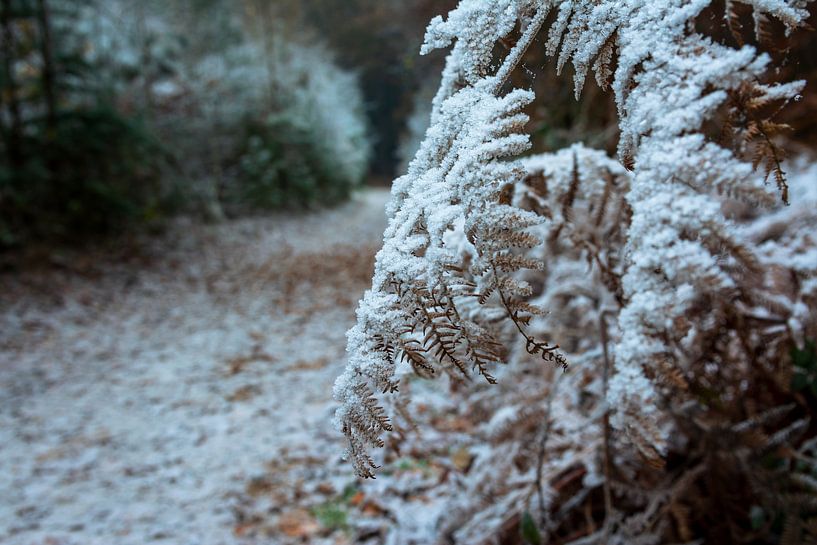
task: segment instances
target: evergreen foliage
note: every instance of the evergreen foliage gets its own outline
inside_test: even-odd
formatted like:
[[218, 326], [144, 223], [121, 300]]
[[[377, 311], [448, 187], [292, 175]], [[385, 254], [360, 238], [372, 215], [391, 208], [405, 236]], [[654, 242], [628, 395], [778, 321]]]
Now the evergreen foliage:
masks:
[[72, 2], [40, 0], [5, 0], [2, 4], [2, 19], [4, 72], [0, 85], [2, 93], [2, 161], [0, 165], [0, 245], [18, 245], [34, 240], [71, 240], [91, 234], [115, 231], [134, 221], [143, 222], [160, 214], [162, 197], [158, 187], [159, 167], [164, 158], [162, 148], [139, 120], [122, 115], [111, 102], [106, 90], [94, 84], [94, 71], [99, 67], [84, 55], [75, 29], [80, 7]]

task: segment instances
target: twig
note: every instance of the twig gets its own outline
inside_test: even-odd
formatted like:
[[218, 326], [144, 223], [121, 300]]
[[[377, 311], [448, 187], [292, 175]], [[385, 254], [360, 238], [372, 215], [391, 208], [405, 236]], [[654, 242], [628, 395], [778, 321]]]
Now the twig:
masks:
[[[610, 461], [610, 435], [609, 410], [606, 406], [603, 417], [603, 461], [604, 481], [603, 488], [605, 507], [605, 516], [603, 526], [603, 538], [602, 543], [606, 543], [609, 538], [611, 527], [612, 499], [610, 483], [611, 466]], [[601, 342], [603, 350], [603, 359], [604, 363], [603, 372], [603, 402], [606, 403], [610, 370], [610, 362], [608, 348], [608, 337], [606, 319], [608, 315], [612, 315], [612, 311], [606, 310], [600, 313], [599, 321]]]
[[[488, 261], [492, 271], [497, 292], [504, 309], [516, 328], [526, 341], [526, 351], [531, 355], [541, 354], [541, 358], [545, 361], [557, 363], [566, 373], [568, 366], [567, 358], [559, 351], [559, 345], [550, 346], [549, 343], [537, 341], [536, 338], [528, 334], [519, 319], [518, 315], [518, 311], [513, 311], [507, 297], [502, 289], [499, 275], [495, 263], [489, 257]], [[479, 255], [482, 255], [478, 248]]]
[[539, 446], [536, 476], [536, 482], [540, 516], [540, 522], [543, 527], [547, 527], [548, 511], [545, 504], [543, 477], [543, 469], [546, 451], [546, 447], [550, 432], [551, 422], [552, 402], [563, 374], [559, 374], [555, 378], [552, 383], [547, 399], [546, 408], [544, 419], [544, 428], [541, 440]]
[[521, 61], [525, 53], [544, 24], [550, 9], [541, 2], [540, 5], [525, 31], [518, 42], [506, 57], [502, 65], [494, 76], [486, 81], [489, 85], [493, 94], [498, 94], [504, 84]]

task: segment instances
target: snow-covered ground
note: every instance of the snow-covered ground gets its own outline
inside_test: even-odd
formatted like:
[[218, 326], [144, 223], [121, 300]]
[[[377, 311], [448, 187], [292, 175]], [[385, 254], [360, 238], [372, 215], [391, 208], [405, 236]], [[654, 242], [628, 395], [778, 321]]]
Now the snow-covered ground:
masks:
[[373, 257], [383, 233], [385, 191], [367, 191], [340, 208], [300, 215], [244, 220], [213, 226], [179, 223], [166, 235], [155, 239], [143, 254], [122, 259], [73, 258], [58, 268], [0, 278], [0, 542], [12, 545], [99, 545], [275, 543], [341, 543], [350, 539], [340, 502], [356, 503], [352, 469], [339, 459], [343, 439], [330, 425], [332, 383], [344, 366], [345, 332], [353, 322], [356, 301], [370, 282]]

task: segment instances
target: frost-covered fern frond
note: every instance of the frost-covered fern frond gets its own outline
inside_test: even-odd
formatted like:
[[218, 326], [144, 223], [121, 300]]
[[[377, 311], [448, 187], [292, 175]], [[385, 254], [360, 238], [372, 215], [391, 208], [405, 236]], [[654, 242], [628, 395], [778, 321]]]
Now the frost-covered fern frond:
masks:
[[[395, 181], [388, 210], [389, 226], [377, 258], [372, 290], [367, 292], [358, 310], [358, 323], [348, 334], [349, 365], [335, 385], [335, 398], [342, 403], [336, 418], [349, 440], [349, 451], [359, 474], [371, 478], [374, 465], [365, 448], [382, 445], [381, 433], [391, 430], [389, 424], [365, 402], [374, 391], [394, 392], [401, 376], [414, 370], [426, 375], [444, 371], [466, 375], [473, 369], [493, 383], [491, 368], [502, 361], [499, 343], [486, 327], [460, 313], [457, 298], [477, 297], [484, 304], [496, 292], [508, 314], [521, 329], [531, 310], [521, 301], [529, 289], [508, 274], [523, 268], [537, 268], [540, 264], [516, 255], [513, 250], [534, 247], [539, 241], [526, 230], [540, 221], [539, 217], [500, 202], [501, 189], [520, 177], [514, 165], [505, 161], [529, 149], [529, 137], [522, 132], [528, 117], [522, 112], [534, 97], [523, 89], [500, 94], [503, 82], [537, 32], [547, 12], [541, 8], [531, 20], [527, 16], [532, 3], [508, 0], [500, 2], [465, 1], [445, 22], [437, 19], [429, 26], [424, 52], [456, 41], [427, 136], [406, 176]], [[489, 74], [490, 52], [497, 39], [511, 32], [520, 21], [527, 24], [525, 33], [494, 74]], [[467, 234], [474, 258], [465, 270], [458, 247], [446, 244], [446, 237], [456, 226]], [[564, 359], [550, 345], [528, 338], [530, 349], [562, 365]]]
[[[374, 282], [358, 310], [358, 324], [349, 332], [349, 365], [336, 384], [339, 424], [349, 438], [350, 452], [359, 474], [370, 478], [374, 465], [365, 448], [380, 445], [391, 424], [369, 400], [373, 393], [396, 391], [400, 377], [413, 370], [427, 376], [442, 371], [465, 374], [472, 367], [492, 382], [491, 367], [505, 359], [494, 322], [497, 307], [524, 337], [528, 350], [562, 365], [566, 361], [552, 346], [531, 336], [530, 327], [541, 309], [523, 272], [544, 270], [548, 255], [536, 262], [529, 250], [541, 242], [550, 250], [572, 245], [603, 272], [605, 285], [615, 300], [618, 330], [611, 335], [611, 357], [615, 362], [607, 394], [616, 428], [626, 432], [645, 457], [658, 464], [672, 428], [664, 424], [663, 399], [713, 362], [717, 350], [698, 350], [719, 342], [717, 320], [748, 313], [768, 300], [753, 288], [759, 271], [757, 258], [723, 216], [722, 199], [732, 198], [755, 204], [773, 204], [777, 196], [755, 169], [763, 165], [766, 177], [773, 173], [782, 197], [786, 200], [786, 184], [773, 136], [785, 127], [773, 124], [773, 114], [800, 91], [802, 83], [775, 85], [761, 83], [771, 59], [748, 45], [730, 47], [696, 31], [695, 21], [714, 4], [709, 0], [462, 0], [446, 19], [435, 18], [429, 26], [422, 52], [453, 45], [434, 104], [431, 126], [408, 174], [395, 182], [387, 211], [390, 222], [376, 266]], [[577, 147], [567, 165], [552, 157], [564, 172], [551, 181], [566, 180], [559, 206], [540, 214], [511, 205], [503, 190], [522, 178], [513, 159], [529, 147], [523, 110], [535, 99], [530, 92], [516, 89], [503, 94], [507, 79], [553, 9], [545, 49], [557, 58], [557, 69], [573, 64], [577, 95], [591, 69], [601, 85], [614, 91], [620, 120], [619, 160], [631, 172], [619, 208], [618, 247], [601, 232], [614, 183], [585, 188], [600, 225], [578, 226], [570, 223], [584, 151]], [[803, 23], [805, 0], [746, 0], [757, 21], [774, 17], [790, 30]], [[715, 118], [726, 120], [720, 140], [710, 134]], [[513, 44], [505, 57], [496, 58], [498, 40]], [[475, 310], [469, 296], [483, 306]], [[759, 39], [764, 24], [756, 24]]]
[[629, 186], [630, 175], [617, 161], [600, 152], [577, 144], [558, 152], [522, 158], [518, 163], [525, 173], [508, 192], [512, 204], [549, 220], [534, 229], [545, 244], [530, 252], [544, 262], [542, 270], [528, 272], [532, 284], [536, 284], [529, 303], [551, 311], [530, 321], [530, 329], [538, 336], [557, 339], [572, 365], [568, 374], [544, 370], [523, 349], [511, 354], [514, 365], [501, 375], [500, 385], [467, 398], [468, 413], [492, 415], [474, 433], [475, 455], [467, 480], [450, 492], [451, 499], [440, 524], [456, 543], [487, 543], [526, 512], [533, 513], [546, 543], [548, 534], [571, 524], [574, 509], [603, 484], [604, 464], [599, 456], [604, 440], [605, 356], [599, 344], [603, 320], [611, 321], [617, 310], [621, 260], [629, 208], [624, 198]]
[[[519, 527], [534, 525], [543, 543], [604, 544], [717, 542], [756, 543], [757, 533], [743, 530], [751, 507], [768, 519], [782, 510], [796, 526], [806, 484], [797, 453], [809, 400], [795, 393], [797, 404], [780, 405], [792, 383], [809, 389], [806, 373], [815, 360], [806, 346], [792, 372], [788, 352], [793, 340], [817, 336], [816, 308], [817, 242], [813, 236], [816, 168], [791, 177], [792, 206], [776, 205], [768, 210], [729, 201], [734, 232], [756, 249], [763, 275], [744, 278], [744, 291], [752, 285], [763, 306], [752, 307], [744, 297], [737, 301], [708, 300], [690, 310], [700, 320], [701, 332], [689, 336], [683, 348], [694, 372], [665, 365], [654, 379], [658, 388], [679, 392], [666, 406], [674, 428], [668, 465], [648, 466], [625, 434], [612, 433], [606, 421], [611, 409], [605, 400], [613, 354], [609, 351], [622, 335], [614, 325], [623, 304], [620, 287], [626, 264], [624, 252], [631, 211], [625, 197], [630, 190], [631, 174], [606, 154], [576, 145], [556, 153], [531, 156], [518, 161], [527, 174], [503, 194], [513, 205], [551, 219], [532, 229], [546, 243], [530, 253], [544, 258], [544, 269], [522, 273], [532, 286], [531, 303], [551, 311], [530, 321], [530, 331], [545, 338], [557, 338], [572, 365], [568, 373], [541, 366], [519, 346], [507, 356], [512, 364], [499, 369], [497, 385], [440, 391], [441, 402], [422, 385], [412, 384], [414, 396], [423, 387], [425, 412], [414, 415], [421, 431], [409, 435], [401, 451], [423, 457], [433, 467], [443, 467], [445, 478], [422, 493], [436, 500], [428, 509], [436, 533], [417, 542], [492, 543], [519, 532]], [[409, 542], [404, 532], [412, 523], [409, 494], [392, 478], [371, 488], [395, 517], [393, 542]], [[466, 434], [442, 426], [447, 417], [472, 423]], [[451, 452], [465, 452], [470, 458], [466, 467], [451, 467]], [[781, 532], [769, 525], [766, 536]], [[770, 455], [781, 462], [770, 467]]]
[[[771, 195], [758, 181], [752, 163], [743, 159], [741, 150], [722, 146], [703, 135], [704, 126], [731, 97], [751, 86], [755, 103], [781, 103], [796, 96], [803, 83], [773, 86], [757, 85], [771, 60], [748, 45], [734, 50], [692, 30], [694, 21], [710, 4], [709, 0], [627, 1], [562, 1], [546, 47], [557, 56], [559, 70], [569, 61], [574, 65], [577, 95], [590, 68], [604, 85], [611, 79], [618, 106], [621, 132], [619, 154], [623, 163], [634, 170], [627, 199], [633, 214], [628, 234], [626, 274], [621, 278], [625, 305], [618, 318], [621, 336], [615, 347], [615, 372], [611, 381], [610, 404], [617, 408], [615, 424], [627, 432], [650, 458], [664, 449], [667, 429], [657, 426], [659, 393], [655, 382], [671, 368], [686, 373], [690, 362], [680, 347], [706, 326], [697, 322], [692, 308], [704, 300], [731, 301], [740, 290], [741, 279], [755, 262], [745, 244], [733, 236], [713, 194], [720, 193], [759, 203], [770, 203]], [[791, 30], [807, 17], [803, 1], [770, 0], [749, 3], [757, 16], [777, 17]], [[609, 69], [614, 59], [617, 64], [614, 73]], [[785, 187], [781, 172], [777, 184]]]

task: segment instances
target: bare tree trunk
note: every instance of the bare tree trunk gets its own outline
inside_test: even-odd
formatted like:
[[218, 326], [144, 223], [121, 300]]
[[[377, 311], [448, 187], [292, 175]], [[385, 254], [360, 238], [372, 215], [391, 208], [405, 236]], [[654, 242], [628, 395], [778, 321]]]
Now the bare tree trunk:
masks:
[[50, 13], [47, 0], [38, 0], [37, 18], [41, 29], [41, 41], [40, 45], [43, 62], [42, 80], [43, 90], [46, 106], [46, 137], [49, 139], [54, 137], [57, 127], [57, 104], [56, 83]]
[[14, 72], [14, 56], [16, 52], [16, 45], [12, 25], [11, 0], [0, 0], [0, 27], [2, 31], [2, 43], [4, 52], [2, 69], [8, 93], [8, 105], [11, 123], [7, 141], [7, 152], [10, 164], [16, 167], [22, 165], [22, 152], [21, 148], [22, 138], [22, 123], [17, 84]]

